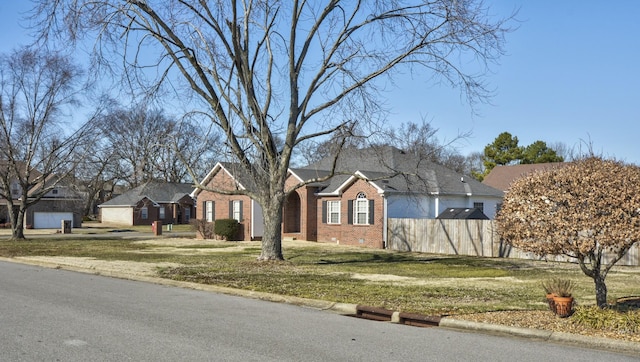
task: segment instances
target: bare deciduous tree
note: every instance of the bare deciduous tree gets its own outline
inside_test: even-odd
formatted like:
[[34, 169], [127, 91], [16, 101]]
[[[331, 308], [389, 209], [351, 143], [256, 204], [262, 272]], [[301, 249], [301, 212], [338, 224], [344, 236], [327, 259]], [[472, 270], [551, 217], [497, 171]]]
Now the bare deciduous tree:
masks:
[[565, 167], [545, 170], [515, 181], [507, 192], [497, 218], [499, 235], [508, 243], [518, 248], [540, 255], [565, 255], [576, 259], [584, 273], [594, 280], [597, 304], [601, 307], [607, 306], [607, 290], [605, 279], [609, 271], [640, 238], [640, 195], [636, 186], [640, 184], [640, 167], [594, 157], [590, 157], [575, 162]]
[[455, 142], [468, 137], [471, 133], [459, 133], [454, 139], [442, 141], [436, 136], [438, 129], [433, 127], [429, 122], [423, 120], [420, 124], [412, 122], [403, 123], [397, 128], [391, 128], [381, 136], [381, 143], [397, 147], [418, 157], [444, 166], [457, 172], [465, 174], [468, 170], [466, 157], [462, 156], [454, 147]]
[[[310, 139], [331, 136], [355, 120], [366, 123], [382, 109], [378, 96], [385, 85], [383, 77], [393, 75], [396, 70], [414, 68], [415, 73], [460, 87], [472, 103], [490, 96], [477, 65], [486, 66], [502, 55], [507, 19], [493, 19], [481, 0], [319, 1], [238, 0], [212, 1], [75, 0], [41, 1], [37, 9], [44, 40], [53, 35], [67, 35], [72, 39], [90, 34], [99, 37], [96, 48], [102, 62], [114, 67], [123, 63], [129, 82], [154, 92], [167, 82], [172, 82], [172, 89], [182, 91], [189, 87], [204, 104], [211, 121], [220, 128], [233, 159], [252, 178], [253, 188], [245, 190], [212, 190], [224, 194], [246, 194], [262, 206], [265, 225], [260, 260], [283, 259], [281, 244], [282, 206], [289, 191], [284, 186], [291, 160], [297, 146]], [[464, 69], [471, 58], [476, 61], [472, 69]], [[317, 180], [305, 180], [299, 186]]]
[[0, 198], [7, 201], [7, 211], [12, 227], [12, 239], [24, 239], [24, 216], [28, 207], [38, 202], [63, 179], [70, 175], [80, 159], [75, 151], [89, 143], [96, 132], [92, 132], [91, 121], [71, 133], [65, 130], [69, 127], [63, 123], [63, 111], [66, 106], [75, 104], [77, 95], [80, 89], [79, 82], [83, 72], [65, 56], [43, 50], [37, 51], [27, 48], [22, 48], [0, 59], [0, 164]]
[[192, 182], [191, 177], [187, 170], [191, 169], [197, 176], [206, 173], [205, 168], [213, 165], [212, 161], [220, 152], [217, 142], [217, 136], [203, 129], [188, 116], [179, 122], [172, 119], [161, 109], [152, 109], [138, 103], [127, 109], [115, 107], [109, 110], [100, 121], [99, 126], [104, 138], [102, 148], [106, 153], [115, 153], [116, 157], [113, 162], [117, 164], [119, 173], [114, 179], [124, 182], [130, 189], [150, 180], [162, 180], [168, 182]]
[[90, 216], [95, 214], [97, 204], [112, 197], [116, 183], [121, 175], [118, 155], [112, 147], [108, 146], [101, 140], [96, 140], [89, 150], [81, 150], [78, 155], [80, 157], [84, 156], [81, 163], [77, 166], [74, 175], [74, 182], [78, 190], [85, 195], [83, 209], [83, 216]]

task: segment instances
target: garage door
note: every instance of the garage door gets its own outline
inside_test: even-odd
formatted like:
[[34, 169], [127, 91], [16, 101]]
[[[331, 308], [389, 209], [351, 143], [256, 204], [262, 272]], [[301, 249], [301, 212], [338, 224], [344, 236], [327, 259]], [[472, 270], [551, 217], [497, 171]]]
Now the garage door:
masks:
[[62, 220], [73, 220], [73, 213], [69, 212], [34, 212], [34, 228], [39, 229], [51, 228], [52, 229], [60, 229]]

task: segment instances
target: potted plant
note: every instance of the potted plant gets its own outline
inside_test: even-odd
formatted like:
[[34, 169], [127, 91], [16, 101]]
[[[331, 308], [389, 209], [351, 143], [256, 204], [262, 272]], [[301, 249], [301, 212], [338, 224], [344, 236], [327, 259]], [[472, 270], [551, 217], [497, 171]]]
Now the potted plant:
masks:
[[553, 300], [555, 287], [554, 286], [553, 279], [549, 279], [551, 280], [546, 280], [541, 283], [542, 286], [546, 294], [545, 297], [550, 310], [555, 314], [556, 312], [555, 305]]
[[544, 289], [547, 294], [547, 300], [550, 308], [554, 313], [563, 318], [571, 315], [573, 308], [573, 301], [572, 292], [575, 284], [572, 280], [560, 278], [553, 278], [542, 283]]

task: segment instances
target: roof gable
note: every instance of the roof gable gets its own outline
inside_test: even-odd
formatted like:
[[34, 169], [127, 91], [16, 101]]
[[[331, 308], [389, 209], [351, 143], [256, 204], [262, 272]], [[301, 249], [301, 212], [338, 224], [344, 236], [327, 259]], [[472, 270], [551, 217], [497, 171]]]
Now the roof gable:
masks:
[[[239, 164], [224, 162], [218, 162], [212, 169], [204, 178], [200, 183], [204, 187], [211, 182], [218, 173], [223, 172], [231, 178], [235, 183], [239, 190], [246, 190], [246, 187], [242, 184], [251, 184], [247, 177], [243, 177], [244, 173], [240, 172], [240, 166]], [[191, 196], [195, 198], [204, 190], [197, 187], [191, 191]]]

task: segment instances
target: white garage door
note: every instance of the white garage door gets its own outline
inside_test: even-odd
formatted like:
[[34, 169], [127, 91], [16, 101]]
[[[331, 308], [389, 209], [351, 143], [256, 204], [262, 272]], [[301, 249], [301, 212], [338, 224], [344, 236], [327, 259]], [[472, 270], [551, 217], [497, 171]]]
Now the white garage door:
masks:
[[52, 229], [60, 229], [62, 220], [73, 220], [73, 213], [69, 212], [34, 212], [34, 228], [39, 229], [51, 228]]

